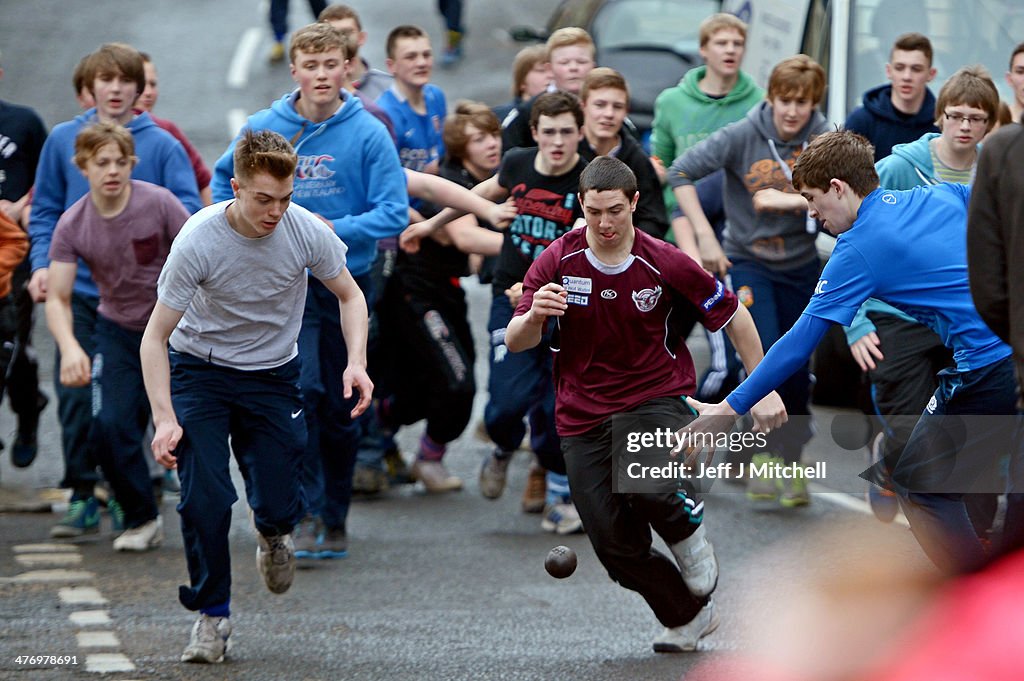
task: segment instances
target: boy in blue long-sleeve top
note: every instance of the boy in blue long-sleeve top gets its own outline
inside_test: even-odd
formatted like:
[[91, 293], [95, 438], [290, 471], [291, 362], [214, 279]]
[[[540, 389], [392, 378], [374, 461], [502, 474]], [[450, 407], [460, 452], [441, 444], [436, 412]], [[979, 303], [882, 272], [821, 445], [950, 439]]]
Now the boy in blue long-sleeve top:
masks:
[[[312, 24], [294, 33], [290, 47], [291, 73], [299, 88], [249, 118], [246, 128], [256, 131], [266, 129], [279, 133], [293, 144], [298, 155], [293, 201], [329, 222], [347, 247], [347, 266], [372, 307], [370, 272], [378, 239], [397, 236], [407, 224], [408, 199], [405, 176], [392, 140], [384, 125], [365, 110], [359, 99], [342, 89], [347, 58], [346, 38], [328, 24]], [[346, 523], [359, 427], [350, 417], [355, 401], [344, 398], [341, 379], [348, 358], [341, 331], [337, 298], [315, 278], [310, 277], [298, 345], [302, 368], [300, 381], [309, 436], [302, 468], [302, 484], [307, 504], [307, 515], [293, 533], [297, 557], [342, 558], [347, 552]], [[230, 178], [234, 176], [234, 142], [216, 164], [212, 185], [215, 202], [231, 198]]]
[[[32, 244], [30, 254], [32, 274], [28, 289], [36, 303], [46, 300], [50, 245], [59, 217], [89, 190], [88, 182], [73, 162], [75, 139], [82, 128], [97, 122], [113, 122], [124, 126], [131, 132], [138, 161], [130, 177], [164, 187], [172, 192], [191, 214], [201, 208], [195, 177], [186, 153], [179, 142], [153, 122], [148, 113], [134, 113], [133, 106], [145, 87], [145, 73], [143, 59], [138, 51], [126, 44], [109, 42], [87, 57], [83, 64], [83, 82], [95, 99], [95, 106], [74, 119], [57, 125], [45, 142], [37, 168], [29, 232]], [[97, 479], [95, 464], [86, 444], [92, 417], [91, 387], [68, 387], [55, 384], [65, 463], [64, 486], [72, 489], [71, 502], [67, 513], [51, 531], [53, 537], [72, 537], [99, 530], [98, 509], [91, 492]], [[75, 336], [90, 357], [94, 352], [93, 336], [97, 317], [98, 290], [87, 267], [79, 262], [72, 297]], [[116, 530], [120, 515], [116, 506], [112, 510]], [[59, 374], [59, 354], [55, 365]]]
[[[892, 480], [902, 508], [921, 547], [939, 567], [951, 573], [979, 569], [989, 558], [967, 514], [963, 493], [994, 490], [1003, 453], [1019, 459], [1019, 445], [1015, 444], [1017, 418], [1015, 374], [1010, 348], [989, 330], [974, 307], [968, 286], [966, 242], [967, 212], [970, 190], [964, 185], [949, 183], [900, 191], [880, 188], [870, 142], [853, 132], [832, 132], [819, 136], [800, 156], [793, 170], [793, 185], [809, 203], [810, 213], [839, 239], [802, 315], [788, 332], [775, 343], [751, 375], [719, 405], [695, 404], [702, 416], [688, 428], [694, 431], [720, 431], [806, 362], [830, 324], [848, 325], [861, 304], [871, 295], [890, 304], [934, 330], [953, 354], [955, 365], [938, 373], [936, 388], [893, 469]], [[1018, 528], [1004, 527], [1011, 536]]]

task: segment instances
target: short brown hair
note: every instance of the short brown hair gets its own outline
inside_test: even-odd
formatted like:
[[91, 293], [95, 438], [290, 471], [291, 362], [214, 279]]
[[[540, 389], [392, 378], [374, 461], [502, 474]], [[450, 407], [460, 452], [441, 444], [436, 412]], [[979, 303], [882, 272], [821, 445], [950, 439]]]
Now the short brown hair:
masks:
[[545, 45], [534, 45], [523, 48], [519, 51], [516, 56], [513, 63], [513, 69], [512, 94], [514, 99], [520, 99], [523, 95], [522, 91], [527, 77], [534, 67], [538, 64], [547, 62], [547, 51]]
[[398, 40], [406, 38], [429, 38], [428, 34], [420, 27], [412, 25], [401, 25], [391, 30], [387, 38], [386, 47], [386, 54], [389, 59], [395, 59], [394, 53]]
[[297, 155], [291, 144], [280, 134], [269, 130], [254, 131], [250, 129], [246, 129], [236, 145], [233, 156], [235, 178], [242, 181], [250, 179], [258, 173], [266, 173], [279, 180], [294, 176], [297, 164]]
[[84, 127], [75, 138], [75, 143], [73, 161], [77, 167], [84, 170], [86, 164], [97, 152], [100, 148], [112, 142], [116, 144], [123, 155], [129, 159], [134, 159], [134, 143], [132, 135], [124, 126], [111, 122], [101, 122]]
[[1009, 70], [1013, 68], [1013, 62], [1018, 54], [1024, 53], [1024, 42], [1020, 42], [1014, 49], [1010, 56], [1008, 66]]
[[359, 50], [359, 37], [358, 32], [362, 31], [361, 23], [355, 10], [348, 5], [328, 5], [319, 15], [317, 21], [323, 23], [333, 26], [333, 22], [343, 21], [347, 19], [353, 19], [358, 33], [342, 32], [338, 29], [345, 41], [345, 53], [347, 59], [353, 59], [357, 57]]
[[833, 178], [846, 182], [858, 196], [864, 197], [879, 186], [879, 179], [874, 166], [874, 148], [866, 138], [851, 131], [840, 130], [820, 134], [799, 155], [793, 168], [792, 183], [797, 192], [807, 188], [827, 191]]
[[627, 200], [631, 201], [638, 190], [638, 186], [636, 176], [630, 168], [620, 160], [611, 156], [598, 156], [587, 164], [580, 176], [579, 183], [579, 196], [585, 203], [587, 191], [622, 191]]
[[340, 4], [332, 4], [325, 7], [316, 20], [321, 23], [326, 23], [348, 19], [353, 19], [358, 29], [362, 31], [362, 26], [357, 12], [351, 6]]
[[824, 95], [826, 76], [823, 67], [807, 55], [800, 54], [784, 59], [773, 68], [769, 80], [767, 97], [771, 99], [778, 97], [806, 97], [812, 100], [816, 106], [820, 103]]
[[933, 60], [933, 47], [931, 42], [928, 37], [920, 33], [914, 32], [910, 32], [899, 35], [896, 39], [890, 51], [890, 62], [895, 51], [921, 51], [925, 56], [930, 67]]
[[939, 125], [944, 117], [945, 109], [950, 106], [964, 105], [984, 110], [988, 117], [986, 130], [991, 130], [994, 126], [998, 115], [1000, 99], [998, 91], [987, 70], [982, 65], [971, 65], [959, 69], [948, 79], [941, 89], [936, 101], [936, 121]]
[[335, 49], [340, 49], [343, 59], [348, 59], [349, 54], [347, 41], [343, 35], [328, 23], [314, 23], [301, 28], [293, 34], [289, 49], [289, 60], [294, 63], [296, 52], [301, 51], [308, 54], [319, 54]]
[[1013, 117], [1012, 110], [1006, 102], [1000, 101], [999, 108], [996, 118], [996, 122], [998, 127], [1009, 124], [1014, 122]]
[[717, 13], [708, 17], [701, 22], [699, 29], [699, 46], [703, 48], [710, 40], [713, 35], [720, 31], [728, 29], [738, 31], [745, 40], [747, 36], [747, 24], [734, 15], [727, 13]]
[[86, 86], [85, 79], [86, 69], [90, 55], [86, 55], [80, 59], [72, 73], [72, 83], [74, 88], [75, 96], [79, 95]]
[[501, 136], [500, 123], [491, 109], [483, 103], [466, 100], [460, 100], [456, 102], [454, 111], [446, 117], [443, 132], [443, 139], [447, 153], [453, 159], [460, 161], [464, 160], [466, 147], [469, 140], [469, 136], [466, 131], [466, 126], [471, 125], [478, 130], [486, 134]]
[[629, 98], [629, 90], [628, 85], [625, 79], [620, 73], [609, 67], [598, 67], [593, 69], [587, 74], [581, 87], [579, 98], [585, 102], [591, 90], [595, 90], [607, 88], [613, 88], [623, 91]]
[[144, 65], [140, 53], [133, 46], [123, 43], [106, 43], [87, 57], [82, 74], [85, 86], [92, 94], [96, 78], [102, 75], [121, 75], [130, 80], [134, 81], [136, 85], [136, 98], [144, 91], [146, 86]]
[[557, 49], [570, 46], [581, 45], [589, 48], [592, 58], [596, 53], [596, 48], [592, 38], [587, 31], [579, 27], [564, 27], [553, 32], [549, 37], [545, 44], [547, 58], [550, 62], [552, 52]]
[[536, 129], [540, 116], [554, 117], [564, 113], [573, 113], [578, 128], [583, 126], [584, 117], [580, 101], [574, 94], [563, 91], [542, 93], [535, 99], [531, 108], [530, 121], [530, 127]]

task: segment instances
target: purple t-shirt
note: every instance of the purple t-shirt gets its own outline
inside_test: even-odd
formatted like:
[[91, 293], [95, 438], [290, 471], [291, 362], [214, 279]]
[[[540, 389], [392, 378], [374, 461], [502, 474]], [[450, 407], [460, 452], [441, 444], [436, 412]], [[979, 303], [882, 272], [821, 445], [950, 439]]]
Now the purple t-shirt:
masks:
[[88, 193], [76, 202], [59, 219], [52, 240], [49, 256], [52, 261], [74, 263], [80, 258], [89, 266], [100, 293], [98, 313], [126, 329], [144, 331], [157, 300], [156, 283], [174, 238], [189, 217], [189, 213], [175, 196], [166, 189], [140, 180], [132, 180], [130, 200], [119, 215], [109, 218], [102, 217], [97, 211]]
[[615, 267], [599, 262], [586, 244], [586, 227], [575, 228], [552, 243], [532, 264], [524, 280], [523, 295], [516, 309], [516, 317], [529, 311], [536, 291], [547, 282], [559, 282], [567, 291], [568, 310], [558, 319], [554, 374], [556, 393], [556, 426], [560, 436], [582, 435], [612, 415], [626, 412], [654, 398], [694, 394], [695, 384], [693, 363], [684, 342], [675, 335], [667, 321], [675, 306], [683, 306], [707, 328], [714, 332], [730, 321], [738, 306], [736, 297], [674, 245], [656, 239], [638, 230], [629, 258]]

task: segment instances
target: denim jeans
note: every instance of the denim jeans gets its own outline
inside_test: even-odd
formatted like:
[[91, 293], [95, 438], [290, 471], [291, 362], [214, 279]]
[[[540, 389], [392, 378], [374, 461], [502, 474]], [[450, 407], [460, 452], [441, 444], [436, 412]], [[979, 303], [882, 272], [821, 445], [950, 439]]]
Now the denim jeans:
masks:
[[228, 462], [232, 452], [244, 479], [246, 495], [257, 531], [267, 536], [289, 533], [302, 516], [303, 507], [298, 475], [300, 458], [306, 443], [305, 419], [301, 418], [303, 403], [299, 388], [299, 362], [297, 358], [275, 369], [245, 371], [219, 366], [197, 357], [170, 351], [172, 404], [184, 434], [175, 451], [181, 487], [181, 500], [178, 507], [191, 585], [179, 587], [179, 601], [191, 611], [222, 605], [229, 601], [231, 581], [229, 535], [232, 505], [237, 499]]

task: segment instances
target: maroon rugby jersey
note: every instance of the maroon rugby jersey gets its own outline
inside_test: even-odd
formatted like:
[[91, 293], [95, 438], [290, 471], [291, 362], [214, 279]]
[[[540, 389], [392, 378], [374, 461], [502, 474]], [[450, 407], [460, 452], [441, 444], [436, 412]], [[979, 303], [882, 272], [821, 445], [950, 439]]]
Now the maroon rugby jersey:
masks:
[[654, 398], [693, 394], [695, 387], [694, 366], [684, 342], [670, 332], [667, 320], [674, 306], [688, 306], [700, 322], [712, 332], [721, 328], [731, 319], [738, 305], [734, 295], [678, 248], [637, 231], [631, 254], [622, 264], [612, 267], [598, 261], [586, 245], [585, 228], [580, 226], [553, 242], [530, 267], [524, 282], [524, 294], [515, 311], [516, 316], [529, 312], [535, 291], [548, 282], [560, 283], [568, 293], [566, 314], [557, 320], [555, 351], [556, 423], [560, 436], [581, 435], [614, 414], [628, 411]]

